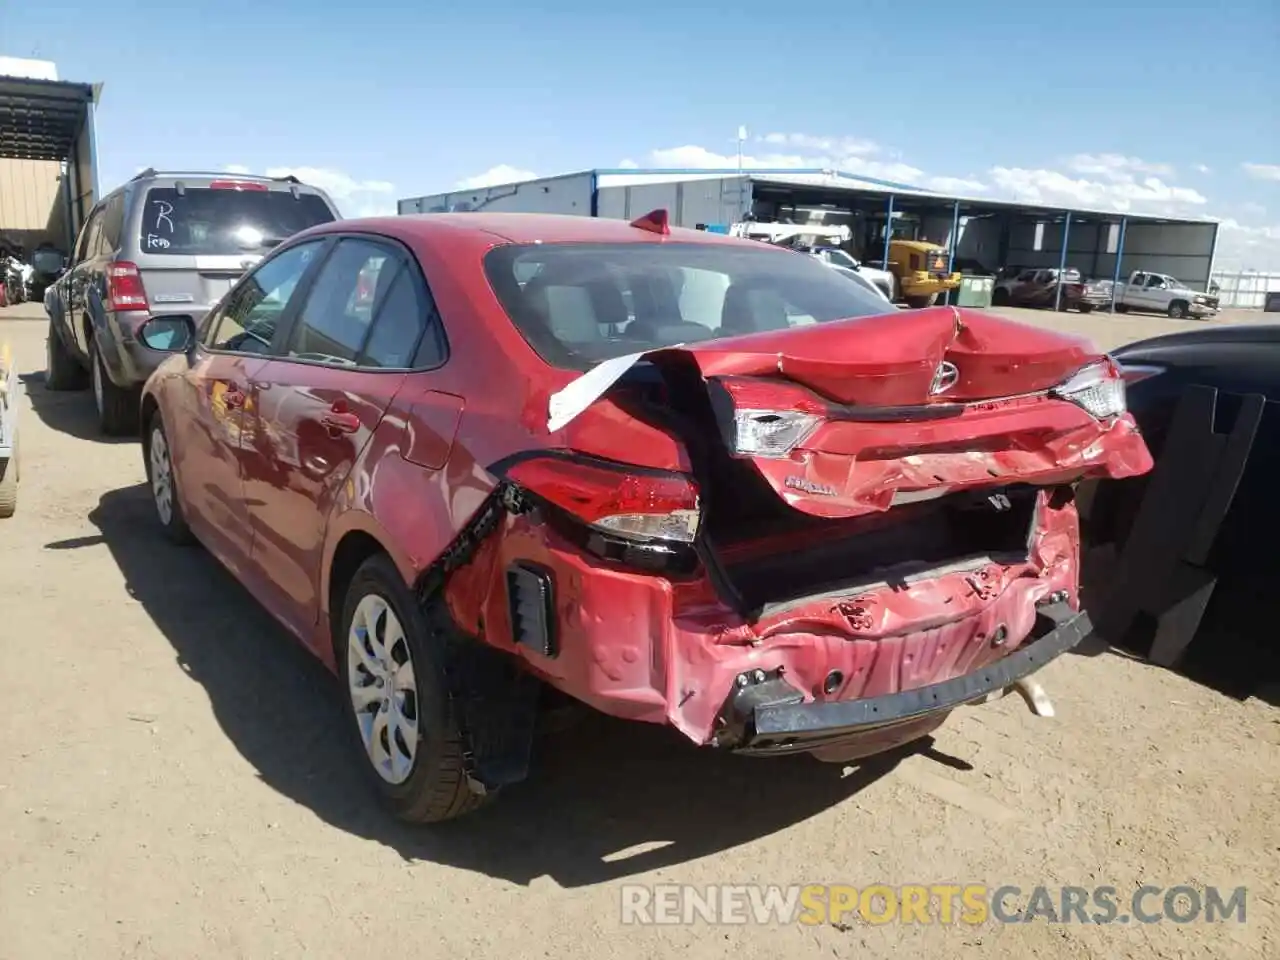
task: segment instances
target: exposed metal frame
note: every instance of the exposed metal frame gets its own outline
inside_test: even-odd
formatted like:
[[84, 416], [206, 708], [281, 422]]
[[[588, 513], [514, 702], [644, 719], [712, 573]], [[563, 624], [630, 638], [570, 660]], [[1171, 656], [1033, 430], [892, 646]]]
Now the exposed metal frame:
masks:
[[1063, 280], [1067, 262], [1072, 214], [1070, 210], [1066, 210], [1063, 226], [1062, 246], [1057, 281], [1055, 288], [1055, 301], [1054, 308], [1056, 312], [1060, 309]]
[[1111, 314], [1115, 314], [1116, 303], [1120, 280], [1125, 237], [1128, 219], [1127, 217], [1121, 217], [1114, 270], [1110, 309]]
[[[960, 200], [956, 199], [953, 206], [953, 217], [951, 233], [948, 244], [948, 278], [954, 272], [955, 251], [959, 242], [958, 234], [960, 211]], [[952, 298], [952, 289], [947, 289], [945, 304], [950, 306]]]

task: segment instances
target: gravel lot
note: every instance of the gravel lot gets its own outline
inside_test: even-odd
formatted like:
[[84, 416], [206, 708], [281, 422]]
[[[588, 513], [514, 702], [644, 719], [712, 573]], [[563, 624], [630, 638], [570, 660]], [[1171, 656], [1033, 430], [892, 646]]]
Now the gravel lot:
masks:
[[[432, 831], [401, 828], [378, 813], [346, 752], [334, 684], [202, 551], [170, 549], [153, 526], [138, 446], [93, 436], [88, 394], [50, 394], [42, 386], [46, 326], [30, 306], [0, 311], [0, 338], [13, 344], [25, 386], [23, 477], [18, 515], [0, 529], [0, 959], [434, 956], [776, 958], [782, 957], [1259, 958], [1280, 956], [1275, 886], [1280, 860], [1280, 710], [1259, 700], [1236, 702], [1165, 671], [1096, 649], [1065, 656], [1042, 674], [1058, 717], [1035, 719], [1015, 697], [959, 713], [920, 751], [850, 769], [798, 760], [739, 760], [696, 751], [666, 732], [600, 720], [544, 740], [535, 779], [476, 817]], [[912, 884], [1112, 885], [1124, 901], [1139, 884], [1249, 886], [1246, 924], [1019, 925], [621, 926], [621, 883]], [[1183, 325], [1158, 318], [1031, 314], [1032, 321], [1086, 331], [1107, 347]]]

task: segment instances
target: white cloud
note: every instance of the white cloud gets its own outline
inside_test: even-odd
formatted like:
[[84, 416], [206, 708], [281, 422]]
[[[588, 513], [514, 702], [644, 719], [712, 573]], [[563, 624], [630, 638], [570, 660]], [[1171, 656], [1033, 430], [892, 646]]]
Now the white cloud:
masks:
[[1202, 163], [1193, 165], [1193, 169], [1197, 172], [1204, 175], [1208, 175], [1212, 173], [1212, 171], [1210, 167]]
[[973, 179], [944, 176], [928, 177], [924, 185], [936, 192], [968, 196], [986, 193], [991, 189], [986, 183]]
[[480, 174], [460, 181], [455, 185], [455, 189], [465, 190], [481, 188], [536, 179], [538, 174], [506, 164], [499, 164]]
[[1255, 179], [1273, 181], [1280, 181], [1280, 164], [1269, 164], [1245, 162], [1241, 164], [1244, 171], [1251, 177]]
[[[801, 152], [776, 152], [765, 150], [750, 153], [744, 152], [742, 160], [743, 167], [774, 169], [789, 169], [810, 168], [837, 169], [850, 173], [881, 179], [911, 183], [924, 175], [922, 170], [901, 162], [873, 160], [860, 153], [813, 154]], [[720, 154], [698, 145], [685, 145], [651, 151], [642, 167], [717, 169], [734, 169], [738, 162], [737, 155]], [[831, 141], [838, 147], [842, 141]], [[787, 146], [798, 146], [789, 142]]]
[[[317, 187], [329, 195], [344, 217], [362, 217], [392, 215], [396, 213], [395, 184], [381, 180], [359, 180], [342, 171], [327, 168], [303, 166], [278, 166], [265, 169], [264, 175], [272, 177], [294, 176], [304, 183]], [[228, 173], [245, 175], [256, 172], [241, 164], [226, 164], [223, 169]]]
[[990, 171], [997, 193], [1005, 197], [1031, 204], [1077, 206], [1126, 212], [1174, 215], [1190, 213], [1207, 203], [1207, 198], [1192, 188], [1170, 185], [1154, 175], [1138, 180], [1131, 177], [1114, 179], [1109, 175], [1100, 180], [1073, 177], [1058, 170], [996, 167]]
[[1148, 162], [1137, 158], [1114, 154], [1076, 154], [1066, 160], [1066, 166], [1073, 172], [1086, 175], [1100, 176], [1107, 180], [1115, 182], [1130, 182], [1136, 174], [1145, 174], [1157, 176], [1172, 177], [1176, 173], [1169, 164]]
[[768, 133], [759, 139], [767, 145], [780, 147], [785, 146], [817, 153], [827, 156], [868, 156], [881, 152], [880, 146], [873, 141], [847, 137], [834, 138], [795, 133]]

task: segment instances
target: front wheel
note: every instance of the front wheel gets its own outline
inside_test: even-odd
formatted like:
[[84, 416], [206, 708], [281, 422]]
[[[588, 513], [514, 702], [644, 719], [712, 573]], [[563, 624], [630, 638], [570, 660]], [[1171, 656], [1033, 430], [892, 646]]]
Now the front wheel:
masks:
[[174, 473], [171, 450], [160, 412], [156, 410], [150, 418], [145, 463], [147, 477], [157, 517], [168, 539], [178, 545], [186, 545], [195, 541], [187, 523], [179, 497]]
[[347, 586], [338, 641], [339, 667], [346, 691], [344, 704], [362, 767], [380, 800], [399, 819], [414, 823], [431, 823], [457, 818], [482, 806], [493, 794], [474, 793], [466, 775], [463, 740], [451, 710], [443, 673], [444, 639], [430, 623], [389, 558], [379, 553], [363, 563]]
[[1089, 314], [1094, 308], [1093, 304], [1085, 303], [1081, 303], [1078, 307], [1080, 314]]
[[924, 296], [907, 296], [905, 299], [908, 307], [912, 309], [922, 309], [934, 305], [937, 298], [936, 294]]
[[1187, 314], [1187, 309], [1185, 304], [1179, 301], [1175, 301], [1169, 305], [1167, 312], [1170, 319], [1184, 319]]

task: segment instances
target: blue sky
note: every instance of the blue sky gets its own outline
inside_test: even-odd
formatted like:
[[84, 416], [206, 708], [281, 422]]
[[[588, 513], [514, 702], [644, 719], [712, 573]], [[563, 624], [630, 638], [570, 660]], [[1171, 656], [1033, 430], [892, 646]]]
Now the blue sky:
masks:
[[378, 0], [343, 7], [290, 0], [175, 4], [48, 0], [0, 9], [0, 53], [55, 60], [63, 78], [105, 83], [98, 124], [101, 185], [107, 189], [144, 167], [291, 169], [307, 172], [332, 191], [347, 216], [394, 208], [395, 198], [444, 191], [457, 185], [631, 162], [644, 166], [709, 166], [734, 155], [736, 128], [748, 127], [747, 163], [834, 166], [977, 194], [1222, 218], [1229, 225], [1222, 252], [1249, 266], [1280, 266], [1280, 9], [1274, 0], [1231, 0], [1226, 5], [1081, 1], [1050, 5], [973, 0], [959, 7], [938, 7], [936, 43], [920, 33], [930, 8], [867, 0], [838, 4], [718, 3], [660, 0], [616, 5], [547, 0], [540, 11], [506, 0], [464, 5]]

